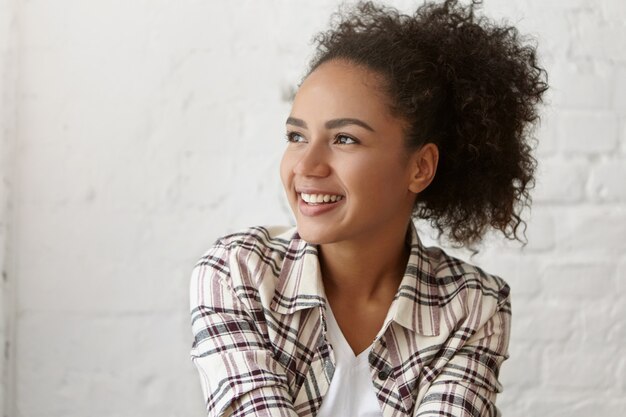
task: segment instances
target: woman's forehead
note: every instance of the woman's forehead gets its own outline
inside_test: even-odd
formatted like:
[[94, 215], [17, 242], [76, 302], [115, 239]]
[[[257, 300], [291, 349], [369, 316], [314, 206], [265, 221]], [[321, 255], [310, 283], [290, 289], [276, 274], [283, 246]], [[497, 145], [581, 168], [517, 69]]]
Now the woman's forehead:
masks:
[[344, 61], [329, 61], [316, 68], [303, 82], [295, 96], [291, 112], [305, 116], [302, 113], [312, 116], [330, 115], [344, 117], [355, 117], [372, 119], [382, 121], [391, 117], [389, 99], [383, 89], [381, 76], [373, 71]]

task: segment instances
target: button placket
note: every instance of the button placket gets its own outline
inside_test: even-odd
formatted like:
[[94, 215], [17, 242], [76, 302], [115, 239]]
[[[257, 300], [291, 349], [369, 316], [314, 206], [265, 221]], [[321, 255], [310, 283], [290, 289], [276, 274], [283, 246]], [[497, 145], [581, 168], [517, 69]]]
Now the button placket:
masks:
[[[391, 368], [386, 364], [384, 363], [376, 365], [376, 361], [377, 355], [382, 355], [385, 350], [385, 345], [380, 338], [374, 339], [374, 344], [373, 348], [370, 352], [369, 357], [369, 362], [371, 367], [378, 368], [377, 378], [382, 381], [386, 380], [390, 376], [391, 372]], [[382, 365], [382, 369], [378, 367]]]

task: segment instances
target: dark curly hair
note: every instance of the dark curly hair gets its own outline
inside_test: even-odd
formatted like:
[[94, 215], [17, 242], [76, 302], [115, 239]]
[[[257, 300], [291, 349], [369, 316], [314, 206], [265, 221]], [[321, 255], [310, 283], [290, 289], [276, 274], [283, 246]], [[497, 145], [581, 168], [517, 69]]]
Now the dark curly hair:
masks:
[[406, 141], [408, 149], [416, 149], [428, 142], [436, 143], [440, 151], [437, 173], [431, 184], [417, 196], [413, 216], [430, 221], [440, 235], [445, 234], [453, 244], [470, 247], [479, 242], [490, 227], [500, 230], [507, 238], [521, 240], [518, 233], [519, 224], [526, 225], [520, 216], [522, 210], [531, 204], [530, 190], [535, 186], [534, 175], [537, 163], [531, 152], [535, 144], [529, 133], [538, 119], [537, 106], [548, 87], [546, 71], [538, 65], [536, 46], [520, 36], [516, 28], [503, 24], [498, 24], [475, 14], [479, 1], [464, 6], [455, 0], [448, 0], [440, 4], [429, 2], [419, 7], [412, 16], [401, 13], [394, 8], [363, 1], [332, 16], [330, 30], [316, 34], [317, 52], [310, 64], [306, 76], [326, 61], [341, 59], [363, 66], [382, 75], [385, 81], [382, 87], [391, 99], [391, 113], [407, 121]]

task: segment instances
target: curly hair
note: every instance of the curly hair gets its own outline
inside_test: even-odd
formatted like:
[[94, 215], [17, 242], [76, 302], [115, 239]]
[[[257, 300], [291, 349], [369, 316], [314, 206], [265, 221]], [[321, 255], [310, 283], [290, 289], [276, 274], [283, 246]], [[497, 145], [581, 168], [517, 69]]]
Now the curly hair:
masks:
[[520, 216], [523, 209], [532, 203], [529, 191], [535, 186], [534, 175], [538, 161], [531, 155], [535, 143], [530, 134], [538, 117], [537, 106], [548, 87], [546, 71], [538, 65], [536, 46], [520, 35], [515, 27], [495, 23], [475, 13], [479, 0], [465, 6], [454, 0], [441, 3], [426, 2], [411, 15], [402, 14], [395, 8], [377, 5], [370, 1], [360, 2], [353, 7], [333, 14], [330, 29], [317, 34], [314, 39], [317, 49], [305, 77], [326, 61], [343, 59], [382, 74], [384, 81], [382, 88], [391, 100], [391, 113], [407, 121], [406, 142], [408, 150], [416, 149], [429, 142], [436, 144], [440, 155], [436, 174], [430, 185], [417, 196], [413, 214], [417, 218], [428, 220], [441, 236], [445, 235], [454, 245], [471, 247], [481, 241], [490, 226], [501, 231], [507, 239], [522, 241], [517, 230], [521, 224], [526, 225]]

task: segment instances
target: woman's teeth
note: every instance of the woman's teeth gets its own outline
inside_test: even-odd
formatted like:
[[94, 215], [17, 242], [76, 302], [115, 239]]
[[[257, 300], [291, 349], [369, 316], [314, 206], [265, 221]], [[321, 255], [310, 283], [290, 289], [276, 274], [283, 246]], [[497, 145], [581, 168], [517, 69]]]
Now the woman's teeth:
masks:
[[309, 194], [301, 193], [302, 199], [307, 203], [314, 204], [334, 202], [340, 201], [344, 197], [340, 195], [318, 194]]

